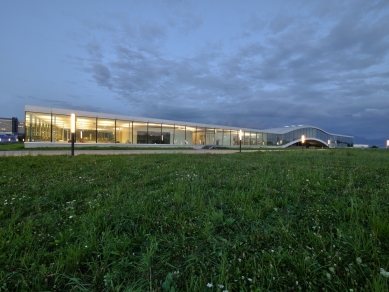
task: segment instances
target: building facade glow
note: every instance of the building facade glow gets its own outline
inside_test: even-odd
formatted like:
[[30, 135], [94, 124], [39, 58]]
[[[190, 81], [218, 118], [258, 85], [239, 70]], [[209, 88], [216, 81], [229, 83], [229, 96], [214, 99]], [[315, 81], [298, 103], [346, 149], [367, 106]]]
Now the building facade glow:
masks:
[[53, 144], [68, 143], [71, 138], [71, 114], [75, 113], [75, 125], [76, 143], [95, 144], [103, 144], [108, 145], [113, 143], [117, 145], [142, 144], [155, 144], [183, 146], [204, 145], [239, 146], [239, 131], [242, 130], [242, 145], [257, 147], [290, 147], [301, 141], [301, 136], [305, 135], [305, 142], [312, 146], [337, 148], [342, 147], [353, 147], [355, 139], [351, 136], [332, 134], [314, 126], [298, 126], [260, 130], [256, 129], [232, 127], [188, 122], [109, 114], [25, 105], [25, 123], [26, 145], [36, 143], [48, 143]]

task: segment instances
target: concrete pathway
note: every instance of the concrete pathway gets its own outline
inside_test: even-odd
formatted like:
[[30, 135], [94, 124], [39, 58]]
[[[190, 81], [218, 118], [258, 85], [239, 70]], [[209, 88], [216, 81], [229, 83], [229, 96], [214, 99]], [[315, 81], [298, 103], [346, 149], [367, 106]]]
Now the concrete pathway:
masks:
[[[179, 153], [186, 154], [229, 154], [238, 153], [240, 149], [234, 150], [211, 150], [207, 149], [191, 150], [132, 150], [79, 150], [75, 149], [75, 156], [80, 155], [120, 155], [143, 154], [175, 154]], [[0, 151], [0, 156], [27, 156], [50, 155], [71, 155], [70, 149], [68, 150], [33, 150], [11, 151]], [[242, 150], [242, 152], [255, 152], [259, 150]]]

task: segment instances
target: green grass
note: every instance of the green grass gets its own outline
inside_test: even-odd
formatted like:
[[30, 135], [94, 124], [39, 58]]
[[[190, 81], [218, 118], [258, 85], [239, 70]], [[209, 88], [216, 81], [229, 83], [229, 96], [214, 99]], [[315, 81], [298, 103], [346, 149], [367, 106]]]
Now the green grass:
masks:
[[16, 143], [4, 143], [0, 144], [0, 151], [10, 151], [21, 150], [25, 150], [23, 142], [20, 142]]
[[242, 153], [227, 155], [161, 155], [106, 155], [0, 157], [0, 291], [267, 291], [389, 291], [388, 278], [380, 274], [380, 267], [389, 271], [389, 150], [347, 151], [328, 150], [324, 151], [293, 151]]
[[[75, 150], [194, 150], [190, 147], [160, 147], [162, 146], [155, 147], [149, 146], [151, 147], [143, 147], [131, 146], [127, 147], [121, 146], [110, 146], [106, 147], [92, 146], [80, 146], [75, 143]], [[70, 150], [71, 144], [67, 147], [40, 147], [28, 148], [24, 148], [24, 143], [10, 143], [8, 144], [0, 144], [0, 151], [18, 151], [25, 150], [23, 151], [46, 150], [51, 150], [49, 151], [58, 150]]]

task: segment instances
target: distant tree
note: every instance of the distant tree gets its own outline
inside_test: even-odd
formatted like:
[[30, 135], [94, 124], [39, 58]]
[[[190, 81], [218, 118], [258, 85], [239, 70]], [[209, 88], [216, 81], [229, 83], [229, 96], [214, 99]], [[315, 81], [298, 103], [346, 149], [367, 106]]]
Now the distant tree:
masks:
[[380, 148], [378, 146], [374, 145], [369, 148]]

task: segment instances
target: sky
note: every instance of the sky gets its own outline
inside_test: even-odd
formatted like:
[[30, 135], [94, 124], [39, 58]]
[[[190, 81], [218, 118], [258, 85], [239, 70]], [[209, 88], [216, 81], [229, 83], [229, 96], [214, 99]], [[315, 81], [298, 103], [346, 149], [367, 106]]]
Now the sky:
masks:
[[24, 104], [70, 109], [259, 129], [283, 127], [289, 125], [314, 125], [329, 132], [385, 141], [389, 137], [389, 1], [362, 0], [348, 1], [333, 0], [314, 1], [200, 0], [192, 1], [180, 0], [74, 1], [15, 1], [0, 1], [0, 117], [16, 117], [24, 121]]

